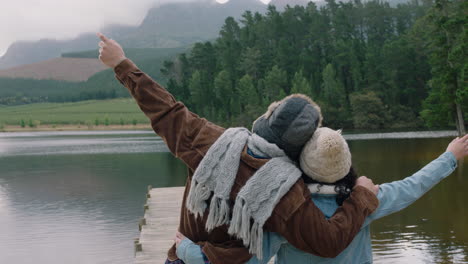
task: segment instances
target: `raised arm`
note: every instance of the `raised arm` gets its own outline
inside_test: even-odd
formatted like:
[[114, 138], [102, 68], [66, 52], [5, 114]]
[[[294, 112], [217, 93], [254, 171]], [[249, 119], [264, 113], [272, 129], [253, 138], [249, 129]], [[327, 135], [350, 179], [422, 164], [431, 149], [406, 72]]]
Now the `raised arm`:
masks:
[[452, 141], [447, 148], [447, 151], [420, 170], [411, 176], [399, 181], [382, 184], [378, 195], [380, 204], [377, 210], [369, 217], [367, 221], [372, 221], [399, 211], [407, 207], [416, 201], [437, 184], [452, 173], [457, 168], [457, 159], [463, 159], [468, 153], [468, 136], [461, 138], [457, 138]]
[[195, 169], [205, 153], [218, 137], [223, 133], [224, 129], [211, 123], [188, 110], [183, 103], [177, 102], [173, 96], [165, 89], [138, 68], [133, 62], [126, 58], [123, 50], [119, 44], [113, 40], [107, 38], [101, 34], [98, 34], [102, 41], [99, 43], [100, 49], [100, 58], [103, 63], [114, 69], [117, 78], [129, 91], [145, 115], [150, 119], [153, 130], [163, 139], [172, 153], [177, 157], [184, 161], [190, 168]]

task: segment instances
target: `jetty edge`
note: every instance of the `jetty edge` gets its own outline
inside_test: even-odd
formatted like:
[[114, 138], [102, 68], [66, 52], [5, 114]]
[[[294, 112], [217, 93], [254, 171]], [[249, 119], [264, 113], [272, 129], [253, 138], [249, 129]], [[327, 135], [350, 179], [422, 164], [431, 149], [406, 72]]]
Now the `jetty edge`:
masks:
[[[178, 229], [180, 214], [180, 210], [182, 203], [185, 187], [153, 188], [150, 184], [146, 196], [146, 202], [143, 206], [144, 212], [144, 217], [139, 220], [138, 225], [140, 232], [139, 237], [134, 239], [134, 249], [135, 253], [134, 264], [165, 263], [169, 248], [173, 245], [175, 234]], [[274, 258], [268, 263], [273, 264]]]

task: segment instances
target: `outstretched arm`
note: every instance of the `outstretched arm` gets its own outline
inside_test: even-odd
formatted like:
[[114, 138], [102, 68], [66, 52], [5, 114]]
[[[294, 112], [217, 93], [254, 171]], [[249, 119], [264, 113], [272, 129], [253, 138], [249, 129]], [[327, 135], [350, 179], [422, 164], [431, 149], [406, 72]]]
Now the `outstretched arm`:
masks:
[[411, 176], [399, 181], [382, 184], [378, 195], [380, 204], [377, 210], [368, 219], [369, 222], [399, 211], [407, 207], [416, 201], [437, 184], [451, 174], [457, 168], [457, 160], [463, 159], [468, 153], [468, 135], [462, 138], [457, 138], [452, 141], [447, 148], [446, 152], [417, 172]]
[[117, 78], [129, 91], [136, 101], [140, 108], [149, 119], [154, 130], [165, 142], [173, 154], [185, 162], [191, 169], [195, 169], [209, 148], [220, 135], [224, 132], [223, 128], [213, 124], [191, 112], [187, 108], [183, 103], [177, 102], [171, 94], [139, 69], [133, 62], [126, 58], [122, 47], [115, 41], [106, 37], [102, 34], [98, 34], [102, 41], [99, 43], [100, 49], [100, 60], [108, 66], [114, 69]]

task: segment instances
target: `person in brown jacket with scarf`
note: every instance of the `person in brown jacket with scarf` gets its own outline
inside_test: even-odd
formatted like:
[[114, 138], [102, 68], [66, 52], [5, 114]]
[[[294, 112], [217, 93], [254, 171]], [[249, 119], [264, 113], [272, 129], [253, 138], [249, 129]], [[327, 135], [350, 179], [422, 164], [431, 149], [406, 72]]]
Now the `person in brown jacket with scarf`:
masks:
[[[171, 94], [139, 69], [133, 62], [126, 58], [122, 48], [117, 42], [98, 33], [100, 40], [100, 60], [115, 71], [116, 77], [129, 91], [141, 109], [150, 120], [153, 129], [164, 141], [172, 153], [188, 166], [188, 175], [180, 217], [179, 231], [191, 240], [202, 246], [203, 252], [212, 264], [235, 264], [247, 262], [252, 256], [241, 240], [229, 235], [227, 223], [216, 227], [209, 232], [205, 229], [208, 213], [198, 218], [186, 208], [186, 204], [191, 186], [192, 176], [212, 145], [223, 135], [225, 129], [204, 119], [189, 111], [182, 102], [177, 102]], [[366, 217], [372, 213], [379, 205], [376, 196], [377, 188], [369, 179], [361, 177], [351, 195], [331, 219], [327, 220], [323, 214], [309, 198], [310, 192], [302, 180], [298, 179], [276, 205], [264, 226], [264, 230], [281, 234], [293, 245], [302, 251], [324, 257], [335, 257], [348, 246], [359, 231]], [[240, 155], [239, 167], [229, 197], [230, 201], [235, 201], [238, 193], [250, 178], [269, 160], [258, 158], [248, 153], [248, 148], [244, 147]], [[168, 250], [168, 261], [178, 261], [175, 245]], [[317, 125], [317, 120], [310, 120], [311, 124]], [[267, 119], [265, 115], [260, 118]], [[308, 230], [303, 230], [306, 225]]]

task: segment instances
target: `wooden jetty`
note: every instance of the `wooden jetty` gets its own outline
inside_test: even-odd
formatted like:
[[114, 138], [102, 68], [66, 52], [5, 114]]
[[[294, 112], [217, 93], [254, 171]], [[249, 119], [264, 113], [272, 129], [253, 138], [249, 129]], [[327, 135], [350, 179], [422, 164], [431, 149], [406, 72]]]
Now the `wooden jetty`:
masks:
[[[169, 248], [173, 245], [175, 234], [178, 228], [181, 204], [185, 187], [155, 188], [148, 186], [147, 200], [144, 206], [145, 211], [144, 216], [139, 223], [140, 237], [135, 239], [134, 243], [135, 249], [135, 264], [147, 264], [151, 263], [158, 264], [162, 264], [165, 262]], [[274, 263], [273, 260], [268, 263]]]
[[173, 245], [176, 232], [178, 230], [180, 211], [184, 191], [184, 187], [162, 188], [153, 188], [148, 186], [147, 200], [144, 206], [145, 212], [144, 217], [139, 221], [140, 237], [135, 240], [135, 264], [146, 264], [150, 263], [161, 264], [165, 263], [169, 248]]

